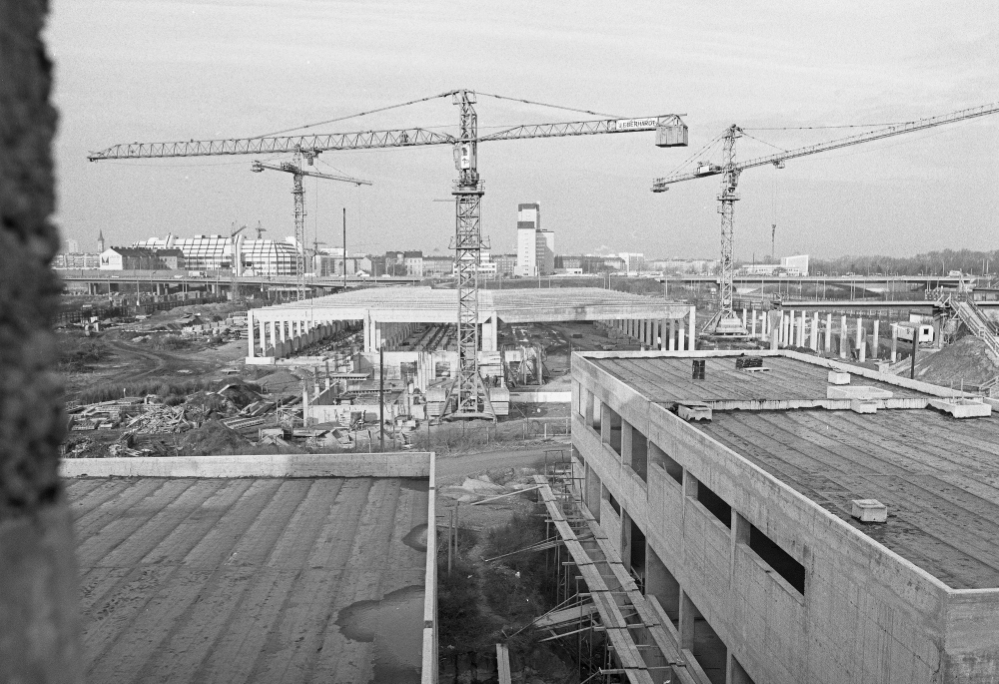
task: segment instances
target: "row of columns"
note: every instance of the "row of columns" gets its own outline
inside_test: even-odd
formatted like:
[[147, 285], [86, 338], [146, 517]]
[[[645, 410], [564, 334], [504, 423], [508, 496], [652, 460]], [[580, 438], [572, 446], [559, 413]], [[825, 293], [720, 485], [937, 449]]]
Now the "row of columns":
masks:
[[334, 334], [347, 326], [347, 321], [335, 321], [321, 322], [299, 319], [273, 320], [256, 320], [251, 309], [247, 314], [248, 358], [263, 357], [282, 358], [302, 348]]
[[691, 305], [685, 327], [683, 319], [618, 319], [609, 322], [610, 326], [641, 343], [645, 349], [660, 349], [664, 351], [679, 351], [696, 349], [696, 307]]
[[[856, 349], [859, 362], [867, 361], [868, 340], [873, 359], [878, 359], [880, 354], [880, 320], [873, 319], [872, 333], [868, 336], [863, 316], [852, 319], [845, 315], [839, 315], [838, 343], [834, 349], [834, 318], [832, 313], [826, 313], [823, 319], [818, 311], [813, 312], [788, 310], [770, 311], [748, 311], [745, 307], [742, 311], [742, 323], [751, 337], [769, 341], [772, 349], [791, 346], [806, 347], [818, 353], [835, 354], [844, 359], [849, 358], [849, 350]], [[898, 324], [890, 324], [891, 345], [890, 362], [896, 362], [898, 355]]]

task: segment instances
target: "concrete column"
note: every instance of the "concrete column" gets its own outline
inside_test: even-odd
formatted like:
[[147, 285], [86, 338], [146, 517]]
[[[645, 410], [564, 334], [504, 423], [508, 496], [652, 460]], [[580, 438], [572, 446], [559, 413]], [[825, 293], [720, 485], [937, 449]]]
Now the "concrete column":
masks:
[[676, 351], [676, 343], [677, 339], [676, 330], [677, 329], [676, 320], [671, 318], [669, 324], [669, 334], [668, 351]]
[[825, 342], [824, 340], [825, 352], [828, 354], [832, 354], [832, 313], [827, 313], [826, 319]]
[[607, 404], [601, 403], [600, 405], [601, 417], [600, 423], [601, 427], [601, 440], [603, 444], [610, 445], [611, 441], [611, 419], [610, 408]]
[[844, 359], [848, 357], [847, 347], [848, 349], [848, 339], [847, 316], [843, 315], [841, 318], [840, 343], [839, 356]]
[[755, 310], [753, 310], [751, 318], [751, 332], [750, 330], [751, 337], [755, 338], [757, 333], [756, 334], [757, 326], [757, 318]]
[[680, 597], [679, 624], [679, 631], [680, 648], [692, 651], [694, 646], [694, 630], [696, 609], [687, 594], [681, 588]]
[[670, 338], [669, 339], [668, 325], [665, 319], [664, 319], [659, 322], [660, 334], [660, 349], [664, 351], [671, 349], [672, 342]]
[[[277, 339], [276, 324], [274, 321], [270, 321], [269, 323], [270, 331], [269, 329], [271, 346], [276, 350], [277, 348]], [[275, 351], [275, 356], [277, 355]]]
[[747, 315], [748, 313], [746, 308], [744, 307], [742, 310], [742, 323], [743, 329], [748, 329], [747, 324]]
[[278, 336], [281, 342], [286, 342], [288, 337], [287, 328], [288, 322], [284, 320], [275, 322], [278, 328]]
[[818, 352], [818, 339], [819, 323], [820, 323], [818, 310], [813, 315], [812, 326], [809, 345], [812, 350]]
[[678, 337], [677, 344], [680, 351], [684, 350], [684, 330], [681, 326], [678, 331]]
[[891, 330], [891, 344], [890, 359], [891, 363], [895, 363], [897, 360], [898, 327], [898, 324], [891, 324], [890, 328]]
[[860, 316], [856, 320], [856, 347], [859, 351], [863, 344], [863, 320]]
[[798, 342], [798, 347], [805, 347], [806, 332], [808, 316], [806, 311], [801, 311], [801, 319]]
[[633, 429], [630, 423], [622, 418], [621, 439], [621, 447], [620, 462], [624, 465], [630, 466], [632, 462], [633, 436]]
[[779, 314], [778, 331], [778, 345], [786, 345], [786, 321], [785, 312], [782, 310], [780, 310]]
[[265, 355], [267, 343], [266, 342], [266, 335], [265, 322], [261, 320], [257, 322], [259, 327], [258, 329], [259, 335], [258, 335], [261, 351], [261, 355]]
[[247, 326], [248, 348], [248, 357], [253, 358], [255, 355], [253, 319], [252, 311], [247, 311]]
[[688, 332], [688, 348], [692, 350], [696, 349], [696, 306], [691, 306], [689, 311]]
[[873, 335], [871, 351], [872, 359], [876, 359], [880, 358], [879, 345], [880, 319], [875, 319], [873, 323]]

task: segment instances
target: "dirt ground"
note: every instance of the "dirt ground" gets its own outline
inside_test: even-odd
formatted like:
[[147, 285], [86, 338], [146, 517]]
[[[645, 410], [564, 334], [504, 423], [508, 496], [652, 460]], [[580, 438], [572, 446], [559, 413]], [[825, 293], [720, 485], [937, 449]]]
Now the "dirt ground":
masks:
[[[188, 378], [221, 379], [221, 369], [236, 365], [246, 354], [246, 341], [238, 339], [212, 345], [202, 340], [192, 340], [188, 348], [173, 350], [156, 345], [156, 331], [165, 331], [159, 336], [178, 335], [181, 323], [189, 314], [200, 314], [206, 322], [245, 309], [237, 304], [219, 303], [213, 304], [186, 306], [154, 314], [143, 320], [108, 327], [86, 339], [105, 350], [104, 358], [83, 368], [61, 369], [67, 401], [72, 399], [84, 389], [105, 382], [128, 382], [147, 379], [167, 380]], [[60, 336], [82, 338], [82, 331], [70, 329], [59, 333]]]
[[993, 379], [999, 374], [999, 359], [987, 347], [983, 341], [970, 334], [932, 354], [926, 355], [921, 359], [917, 354], [916, 371], [916, 379], [948, 387], [960, 388], [962, 384], [971, 385], [980, 385]]

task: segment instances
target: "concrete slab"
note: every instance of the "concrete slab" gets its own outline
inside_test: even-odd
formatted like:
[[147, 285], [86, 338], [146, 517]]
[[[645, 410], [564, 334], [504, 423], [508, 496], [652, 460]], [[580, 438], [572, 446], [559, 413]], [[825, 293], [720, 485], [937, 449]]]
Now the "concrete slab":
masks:
[[74, 478], [67, 487], [75, 522], [81, 582], [81, 620], [88, 681], [93, 684], [160, 681], [183, 682], [327, 682], [368, 681], [420, 682], [425, 632], [425, 580], [427, 564], [428, 480], [389, 478], [142, 478]]

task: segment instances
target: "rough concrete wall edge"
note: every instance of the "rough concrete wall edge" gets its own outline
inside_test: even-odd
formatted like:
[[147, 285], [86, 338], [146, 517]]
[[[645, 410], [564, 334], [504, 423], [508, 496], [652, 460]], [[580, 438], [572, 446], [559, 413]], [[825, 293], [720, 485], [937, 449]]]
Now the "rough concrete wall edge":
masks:
[[63, 459], [60, 464], [60, 476], [65, 477], [107, 477], [112, 476], [135, 477], [196, 477], [213, 478], [236, 477], [429, 477], [434, 452], [410, 452], [406, 453], [330, 454], [298, 454], [125, 458]]

